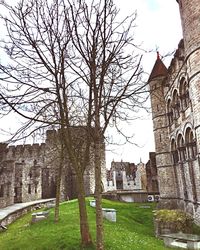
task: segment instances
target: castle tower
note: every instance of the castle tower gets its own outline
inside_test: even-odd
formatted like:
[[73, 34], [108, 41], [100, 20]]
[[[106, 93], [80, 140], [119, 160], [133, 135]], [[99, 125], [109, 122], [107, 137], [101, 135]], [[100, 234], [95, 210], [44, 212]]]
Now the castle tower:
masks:
[[157, 59], [149, 79], [153, 119], [156, 150], [156, 161], [158, 172], [159, 187], [161, 196], [160, 207], [184, 209], [194, 217], [196, 223], [200, 224], [200, 137], [200, 21], [200, 5], [198, 0], [177, 0], [179, 6], [182, 24], [183, 38], [180, 42], [168, 69], [167, 70], [159, 57]]
[[186, 67], [187, 71], [186, 72], [188, 80], [189, 88], [189, 94], [191, 102], [193, 117], [193, 121], [194, 137], [192, 143], [195, 147], [196, 158], [194, 162], [189, 164], [189, 169], [191, 173], [191, 181], [193, 189], [193, 211], [194, 217], [200, 224], [200, 206], [198, 205], [200, 200], [200, 178], [199, 180], [200, 171], [199, 173], [200, 167], [200, 5], [199, 0], [177, 0], [179, 7], [181, 19], [183, 35], [185, 50], [185, 58], [184, 63]]
[[190, 97], [192, 104], [194, 116], [194, 126], [196, 134], [196, 141], [198, 153], [199, 156], [200, 150], [200, 5], [199, 0], [176, 0], [179, 4], [180, 13], [182, 26], [184, 43], [185, 49], [185, 61], [187, 68], [187, 72], [189, 83]]
[[170, 144], [168, 130], [168, 125], [166, 113], [165, 90], [166, 86], [164, 81], [167, 75], [167, 69], [160, 58], [158, 53], [157, 55], [157, 59], [154, 66], [149, 78], [150, 94], [151, 99], [152, 115], [153, 122], [154, 134], [156, 157], [156, 161], [158, 173], [159, 184], [159, 188], [161, 196], [160, 205], [162, 207], [175, 207], [177, 204], [171, 204], [176, 202], [177, 194], [176, 184], [177, 186], [174, 169], [171, 163], [170, 149], [169, 146]]

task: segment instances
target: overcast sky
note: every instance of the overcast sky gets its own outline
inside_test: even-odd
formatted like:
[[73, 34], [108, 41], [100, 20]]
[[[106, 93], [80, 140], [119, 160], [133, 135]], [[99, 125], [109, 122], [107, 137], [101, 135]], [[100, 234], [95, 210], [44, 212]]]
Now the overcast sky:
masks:
[[[182, 36], [181, 26], [178, 5], [176, 0], [113, 0], [121, 10], [120, 15], [124, 17], [137, 10], [137, 17], [136, 21], [137, 27], [135, 32], [137, 41], [142, 44], [142, 47], [147, 50], [154, 50], [158, 49], [161, 55], [174, 51], [177, 47], [178, 43]], [[137, 163], [142, 159], [145, 164], [148, 159], [148, 155], [150, 151], [154, 151], [154, 144], [153, 131], [151, 119], [151, 114], [143, 113], [143, 120], [138, 120], [134, 124], [128, 125], [125, 129], [131, 134], [135, 133], [134, 142], [141, 147], [137, 147], [129, 144], [125, 146], [115, 147], [108, 147], [106, 155], [107, 167], [110, 167], [110, 163], [112, 160], [119, 161], [127, 161]], [[150, 73], [156, 58], [156, 53], [151, 53], [143, 55], [143, 67], [146, 72]], [[4, 119], [4, 124], [6, 124], [6, 129], [9, 129], [13, 122]], [[168, 58], [165, 62], [168, 67], [171, 58]], [[4, 141], [3, 136], [0, 135], [0, 141]], [[17, 117], [13, 120], [17, 123]], [[3, 122], [1, 119], [1, 128]]]
[[[182, 37], [181, 23], [180, 18], [178, 5], [176, 0], [166, 0], [168, 1], [160, 0], [113, 0], [121, 10], [121, 15], [127, 15], [137, 9], [137, 21], [136, 19], [137, 27], [136, 32], [137, 40], [141, 42], [143, 47], [148, 50], [155, 50], [157, 47], [161, 55], [161, 56], [176, 49], [179, 41]], [[134, 142], [140, 145], [140, 148], [129, 144], [125, 146], [115, 147], [114, 152], [107, 152], [107, 167], [110, 167], [110, 163], [113, 159], [116, 161], [127, 161], [137, 163], [142, 159], [143, 163], [147, 163], [149, 151], [154, 151], [154, 141], [152, 124], [151, 119], [151, 115], [143, 114], [144, 118], [131, 125], [126, 128], [135, 134]], [[144, 54], [143, 61], [143, 66], [146, 72], [150, 73], [155, 61], [156, 57], [155, 53]], [[168, 66], [172, 58], [168, 58], [163, 62]]]

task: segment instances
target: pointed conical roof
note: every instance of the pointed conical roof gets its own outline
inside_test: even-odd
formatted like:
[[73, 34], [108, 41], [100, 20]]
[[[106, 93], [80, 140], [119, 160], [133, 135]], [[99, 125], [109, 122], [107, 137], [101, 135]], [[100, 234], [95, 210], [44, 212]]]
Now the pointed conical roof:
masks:
[[155, 63], [149, 78], [148, 82], [149, 82], [155, 78], [161, 76], [166, 76], [167, 74], [167, 69], [166, 67], [160, 58], [158, 51], [157, 53], [157, 59]]

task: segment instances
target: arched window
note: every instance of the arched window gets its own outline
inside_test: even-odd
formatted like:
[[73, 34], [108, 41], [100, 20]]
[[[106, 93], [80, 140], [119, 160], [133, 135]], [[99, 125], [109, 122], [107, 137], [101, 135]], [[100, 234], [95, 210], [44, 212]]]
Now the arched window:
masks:
[[191, 128], [187, 128], [186, 131], [186, 137], [185, 142], [186, 140], [186, 145], [188, 153], [188, 158], [190, 159], [194, 159], [196, 157], [197, 153], [196, 138], [195, 140], [193, 132]]
[[176, 143], [174, 139], [172, 139], [171, 144], [171, 148], [172, 160], [174, 164], [177, 164], [179, 160], [177, 146], [176, 148]]
[[171, 104], [171, 100], [169, 99], [167, 103], [167, 110], [168, 122], [170, 126], [173, 122], [173, 112]]
[[180, 114], [180, 98], [179, 98], [177, 90], [175, 90], [173, 94], [173, 98], [172, 105], [174, 117], [175, 119], [179, 118]]
[[189, 98], [189, 85], [185, 78], [183, 77], [180, 82], [180, 94], [181, 102], [183, 110], [187, 109], [189, 106], [190, 99]]
[[184, 142], [183, 136], [180, 134], [178, 135], [177, 144], [178, 148], [179, 156], [180, 161], [185, 161], [186, 159], [186, 148]]

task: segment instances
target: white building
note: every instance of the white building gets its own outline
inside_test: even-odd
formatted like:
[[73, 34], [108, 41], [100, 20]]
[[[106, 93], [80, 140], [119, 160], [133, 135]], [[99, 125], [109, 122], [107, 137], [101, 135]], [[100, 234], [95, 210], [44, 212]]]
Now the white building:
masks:
[[134, 163], [124, 162], [116, 162], [112, 161], [110, 170], [107, 170], [107, 184], [106, 191], [123, 190], [142, 191], [146, 191], [146, 187], [147, 183], [145, 166], [146, 165], [141, 162], [139, 164], [135, 165]]

